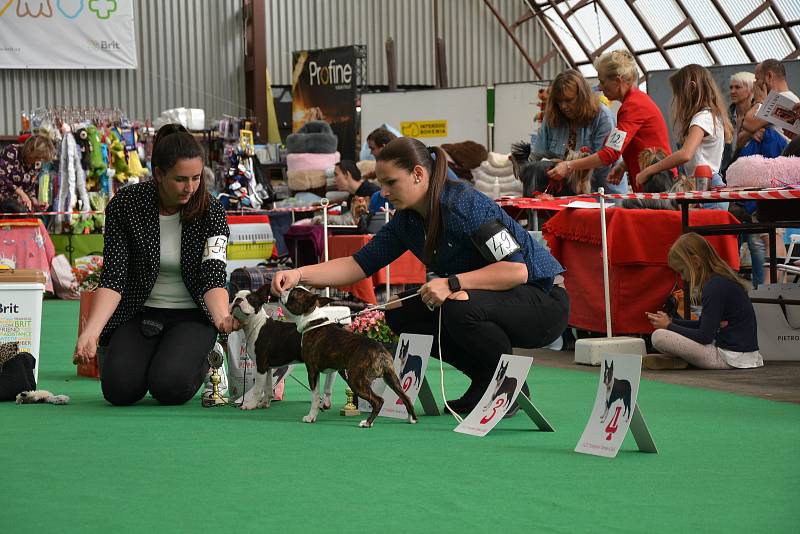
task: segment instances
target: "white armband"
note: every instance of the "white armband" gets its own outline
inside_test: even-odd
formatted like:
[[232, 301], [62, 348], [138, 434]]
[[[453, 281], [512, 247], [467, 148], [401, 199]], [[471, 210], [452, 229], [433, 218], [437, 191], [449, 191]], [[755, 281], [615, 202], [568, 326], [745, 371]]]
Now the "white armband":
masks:
[[621, 151], [623, 147], [625, 140], [627, 136], [627, 132], [614, 128], [609, 134], [606, 141], [605, 146], [617, 151]]
[[208, 237], [204, 248], [201, 263], [210, 260], [219, 260], [227, 264], [227, 244], [228, 238], [223, 235]]

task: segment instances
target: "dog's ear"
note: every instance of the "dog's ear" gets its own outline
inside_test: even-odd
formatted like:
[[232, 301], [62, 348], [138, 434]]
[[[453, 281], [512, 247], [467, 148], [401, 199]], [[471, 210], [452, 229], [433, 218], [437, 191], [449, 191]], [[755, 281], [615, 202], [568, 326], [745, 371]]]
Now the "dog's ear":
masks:
[[268, 302], [271, 297], [271, 285], [267, 284], [262, 286], [256, 291], [256, 295], [264, 302]]
[[318, 296], [316, 300], [317, 305], [318, 307], [322, 307], [327, 305], [335, 300], [329, 297], [322, 296]]

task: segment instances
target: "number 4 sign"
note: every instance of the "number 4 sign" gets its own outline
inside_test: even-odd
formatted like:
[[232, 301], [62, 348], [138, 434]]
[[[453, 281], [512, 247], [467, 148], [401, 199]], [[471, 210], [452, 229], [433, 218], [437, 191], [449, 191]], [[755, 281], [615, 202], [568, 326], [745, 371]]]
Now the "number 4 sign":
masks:
[[644, 452], [658, 452], [640, 409], [636, 403], [640, 383], [641, 365], [641, 355], [625, 354], [604, 354], [598, 388], [593, 410], [589, 420], [575, 450], [577, 452], [613, 458], [618, 452], [630, 427], [639, 449]]

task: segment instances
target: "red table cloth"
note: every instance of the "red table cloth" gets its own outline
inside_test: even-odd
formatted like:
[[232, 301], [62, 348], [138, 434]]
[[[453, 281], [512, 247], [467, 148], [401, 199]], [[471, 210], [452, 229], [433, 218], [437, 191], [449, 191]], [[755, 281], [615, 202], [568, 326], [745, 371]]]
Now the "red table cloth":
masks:
[[[408, 250], [399, 258], [390, 264], [390, 284], [424, 284], [426, 279], [426, 269], [420, 260]], [[366, 244], [371, 239], [372, 235], [342, 235], [329, 237], [329, 259], [351, 256]], [[337, 289], [351, 293], [358, 299], [371, 304], [376, 304], [377, 300], [374, 287], [386, 283], [386, 268], [377, 271], [374, 275], [349, 286], [342, 286]]]
[[[645, 313], [660, 310], [678, 279], [676, 274], [667, 266], [668, 249], [681, 234], [681, 214], [677, 211], [620, 209], [607, 209], [607, 229], [612, 330], [614, 334], [643, 334], [653, 332]], [[567, 291], [570, 297], [570, 326], [600, 333], [606, 331], [603, 279], [600, 213], [599, 209], [568, 209], [558, 213], [544, 225], [543, 232], [552, 253], [567, 270], [564, 274]], [[736, 271], [739, 267], [739, 254], [736, 235], [706, 237], [721, 257]], [[738, 220], [729, 213], [721, 210], [693, 210], [690, 214], [690, 225], [737, 224]]]

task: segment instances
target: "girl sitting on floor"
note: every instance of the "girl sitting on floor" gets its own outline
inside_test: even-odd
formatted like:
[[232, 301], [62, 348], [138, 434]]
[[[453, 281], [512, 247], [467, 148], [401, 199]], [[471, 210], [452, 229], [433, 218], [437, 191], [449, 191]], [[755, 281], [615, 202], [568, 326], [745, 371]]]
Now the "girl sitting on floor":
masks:
[[686, 367], [684, 361], [700, 369], [725, 369], [762, 367], [763, 362], [758, 346], [755, 312], [748, 296], [746, 285], [722, 259], [705, 239], [696, 233], [688, 233], [681, 236], [672, 246], [668, 255], [668, 265], [682, 277], [691, 286], [693, 303], [701, 302], [702, 308], [699, 320], [687, 320], [671, 318], [664, 312], [646, 313], [655, 330], [652, 335], [652, 345], [666, 356], [647, 356], [644, 360], [645, 367], [652, 369], [669, 369]]

